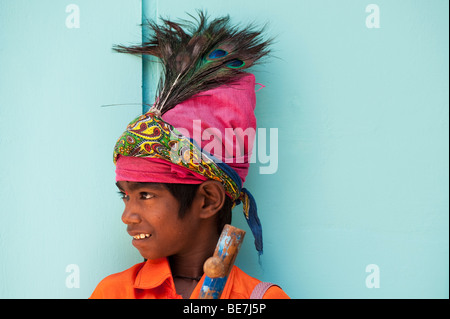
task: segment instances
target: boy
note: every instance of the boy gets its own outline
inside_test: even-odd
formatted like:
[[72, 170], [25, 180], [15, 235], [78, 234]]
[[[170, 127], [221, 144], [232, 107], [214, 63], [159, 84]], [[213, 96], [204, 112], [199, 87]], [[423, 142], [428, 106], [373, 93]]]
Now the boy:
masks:
[[[224, 225], [231, 223], [231, 212], [234, 205], [243, 202], [245, 216], [254, 235], [257, 252], [262, 253], [262, 230], [256, 211], [256, 204], [250, 193], [242, 187], [247, 174], [256, 124], [254, 113], [255, 101], [255, 77], [243, 71], [267, 53], [268, 42], [260, 40], [260, 33], [248, 29], [240, 31], [230, 26], [228, 17], [216, 19], [209, 23], [202, 12], [197, 25], [181, 25], [165, 19], [163, 27], [150, 22], [155, 36], [142, 46], [116, 47], [116, 51], [138, 54], [151, 54], [161, 59], [164, 69], [164, 80], [159, 89], [159, 94], [151, 110], [131, 122], [115, 146], [116, 183], [125, 204], [122, 218], [132, 239], [132, 243], [146, 260], [120, 273], [107, 276], [97, 287], [90, 298], [162, 298], [167, 299], [198, 298], [204, 278], [203, 264], [213, 253]], [[264, 284], [233, 266], [221, 297], [222, 299], [271, 298], [289, 298], [278, 286]]]

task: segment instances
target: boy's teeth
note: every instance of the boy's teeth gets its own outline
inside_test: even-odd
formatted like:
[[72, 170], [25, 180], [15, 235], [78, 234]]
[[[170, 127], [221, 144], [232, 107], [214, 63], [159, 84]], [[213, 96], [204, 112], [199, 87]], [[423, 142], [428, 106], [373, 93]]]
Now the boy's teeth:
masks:
[[146, 234], [142, 233], [143, 234], [140, 234], [132, 237], [135, 239], [142, 239], [150, 237], [150, 234]]

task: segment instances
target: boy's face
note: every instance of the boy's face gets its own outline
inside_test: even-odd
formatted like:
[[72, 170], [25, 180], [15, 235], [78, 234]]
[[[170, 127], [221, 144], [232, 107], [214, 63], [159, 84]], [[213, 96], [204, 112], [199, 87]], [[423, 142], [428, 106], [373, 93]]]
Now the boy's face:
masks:
[[[178, 215], [179, 207], [179, 202], [162, 184], [119, 181], [116, 184], [122, 194], [125, 207], [122, 217], [122, 221], [127, 225], [127, 232], [133, 237], [132, 243], [138, 250], [143, 257], [149, 259], [155, 259], [174, 255], [189, 251], [192, 246], [191, 239], [195, 237], [196, 230], [198, 226], [198, 221], [188, 212], [181, 220]], [[134, 238], [137, 235], [139, 239]]]

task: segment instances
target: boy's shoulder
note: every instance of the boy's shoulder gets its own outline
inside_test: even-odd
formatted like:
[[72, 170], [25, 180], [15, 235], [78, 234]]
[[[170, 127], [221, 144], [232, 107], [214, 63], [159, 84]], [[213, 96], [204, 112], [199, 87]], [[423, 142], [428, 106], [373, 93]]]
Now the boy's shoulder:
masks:
[[131, 295], [132, 295], [131, 291], [136, 278], [136, 276], [140, 269], [144, 266], [145, 262], [135, 264], [135, 265], [121, 272], [116, 273], [109, 275], [99, 282], [94, 291], [90, 297], [92, 299], [119, 299], [126, 298]]
[[[230, 277], [231, 281], [232, 279], [230, 287], [224, 287], [230, 291], [224, 292], [229, 295], [227, 299], [249, 299], [252, 294], [257, 286], [263, 282], [249, 275], [236, 266], [234, 266]], [[271, 285], [264, 293], [262, 299], [289, 299], [289, 297], [280, 287], [276, 285]], [[266, 285], [261, 285], [258, 287], [265, 286]]]

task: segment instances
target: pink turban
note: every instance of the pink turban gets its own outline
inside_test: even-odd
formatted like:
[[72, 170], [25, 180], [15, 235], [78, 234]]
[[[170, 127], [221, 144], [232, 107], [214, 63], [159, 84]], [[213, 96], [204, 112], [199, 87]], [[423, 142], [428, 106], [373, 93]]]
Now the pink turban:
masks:
[[[256, 129], [256, 120], [254, 112], [256, 102], [255, 91], [255, 78], [253, 74], [247, 74], [231, 85], [224, 85], [197, 95], [179, 104], [164, 114], [162, 119], [176, 128], [182, 133], [188, 134], [202, 149], [206, 148], [215, 158], [224, 162], [238, 174], [243, 184], [248, 173], [249, 165]], [[188, 169], [167, 161], [150, 158], [119, 156], [116, 166], [116, 181], [123, 180], [141, 182], [177, 183], [195, 184], [201, 183], [207, 178]]]

